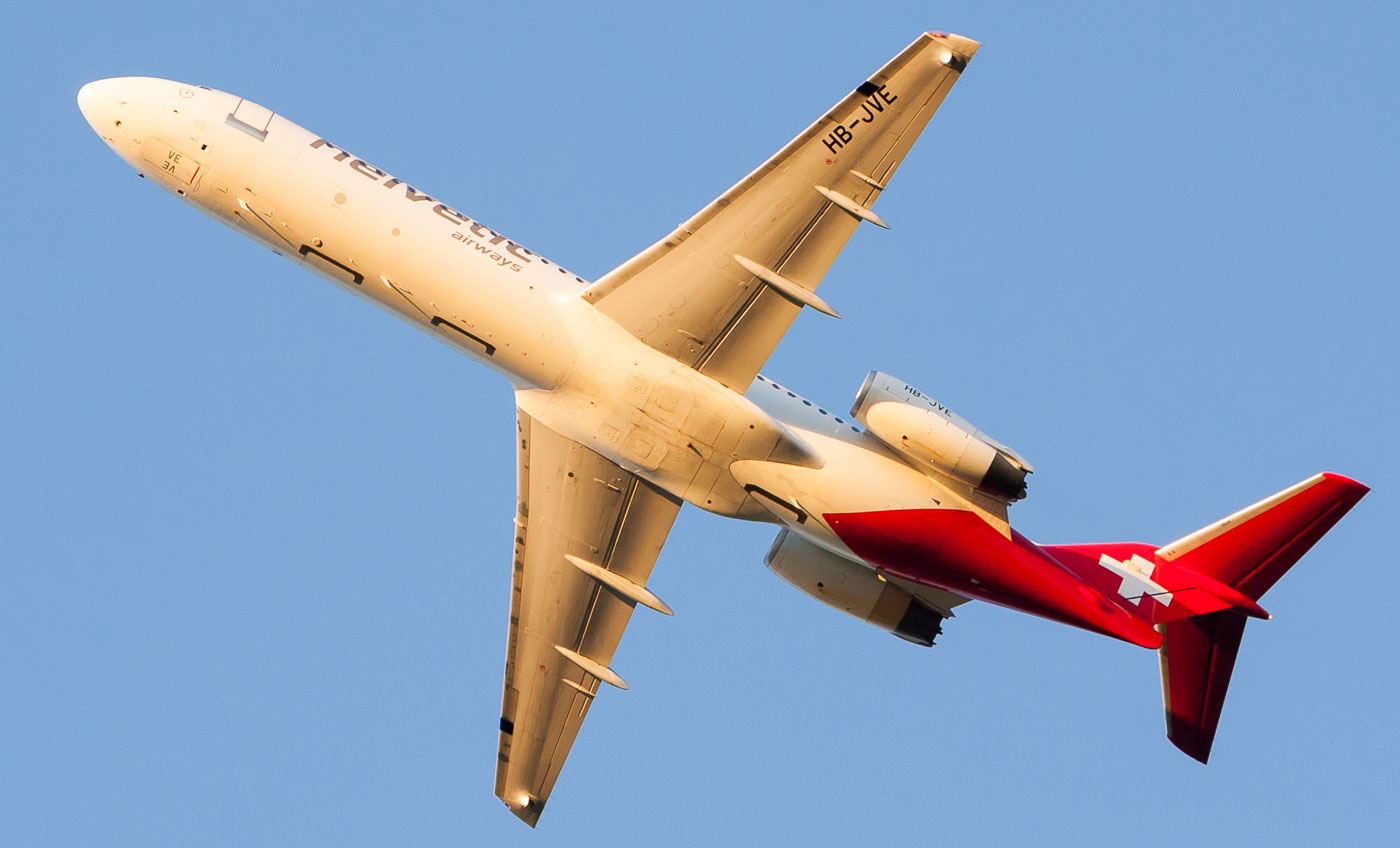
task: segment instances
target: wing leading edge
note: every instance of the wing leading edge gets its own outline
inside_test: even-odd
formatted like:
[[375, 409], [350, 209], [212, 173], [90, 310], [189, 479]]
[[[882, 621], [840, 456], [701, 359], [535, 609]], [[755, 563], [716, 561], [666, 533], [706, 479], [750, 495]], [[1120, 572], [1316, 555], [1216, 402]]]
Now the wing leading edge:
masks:
[[602, 680], [625, 689], [627, 685], [608, 666], [637, 602], [669, 614], [669, 609], [644, 586], [682, 503], [577, 443], [558, 434], [518, 410], [518, 501], [510, 618], [495, 791], [514, 814], [534, 827]]
[[835, 311], [812, 293], [862, 219], [886, 227], [870, 207], [980, 45], [957, 35], [925, 33], [757, 169], [664, 238], [598, 280], [582, 296], [645, 343], [743, 392], [781, 339], [804, 304], [833, 315]]

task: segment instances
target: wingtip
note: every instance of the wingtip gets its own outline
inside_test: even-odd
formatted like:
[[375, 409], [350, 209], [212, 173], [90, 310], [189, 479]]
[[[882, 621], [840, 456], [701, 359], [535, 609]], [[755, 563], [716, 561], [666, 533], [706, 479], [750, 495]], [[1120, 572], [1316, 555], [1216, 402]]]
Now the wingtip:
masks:
[[939, 31], [930, 31], [925, 34], [942, 42], [958, 53], [968, 58], [974, 55], [981, 46], [980, 42], [957, 34]]
[[504, 801], [510, 812], [533, 829], [536, 827], [544, 806], [543, 802], [527, 796], [523, 802], [516, 802]]

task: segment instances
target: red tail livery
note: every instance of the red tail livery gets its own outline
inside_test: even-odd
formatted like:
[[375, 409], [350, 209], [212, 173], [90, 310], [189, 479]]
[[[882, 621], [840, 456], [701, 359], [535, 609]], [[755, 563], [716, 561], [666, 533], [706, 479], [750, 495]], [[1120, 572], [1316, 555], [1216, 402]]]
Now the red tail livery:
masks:
[[1142, 543], [1036, 545], [1014, 531], [1005, 537], [971, 513], [943, 510], [901, 510], [824, 516], [836, 533], [854, 552], [886, 573], [923, 585], [1039, 615], [1159, 650], [1168, 736], [1178, 749], [1206, 763], [1247, 618], [1270, 618], [1257, 600], [1370, 490], [1366, 486], [1340, 475], [1323, 472], [1159, 549]]

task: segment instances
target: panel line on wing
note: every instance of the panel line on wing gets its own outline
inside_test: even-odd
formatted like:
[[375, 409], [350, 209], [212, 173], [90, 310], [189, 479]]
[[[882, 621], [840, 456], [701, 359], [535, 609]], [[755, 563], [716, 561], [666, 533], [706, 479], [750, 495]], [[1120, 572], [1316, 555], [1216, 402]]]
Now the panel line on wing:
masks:
[[[598, 566], [605, 570], [612, 571], [613, 560], [621, 534], [629, 525], [637, 501], [639, 489], [643, 484], [639, 478], [632, 477], [624, 492], [619, 517], [603, 550]], [[590, 599], [582, 630], [580, 632], [576, 650], [582, 651], [583, 643], [598, 607], [599, 601], [607, 590], [601, 584], [596, 586]], [[668, 615], [673, 615], [668, 606], [642, 585], [637, 584], [619, 573], [618, 576], [628, 583], [638, 586], [646, 595], [657, 602], [659, 606], [643, 601], [643, 605]]]
[[586, 574], [615, 592], [619, 596], [635, 604], [639, 604], [667, 615], [674, 615], [669, 606], [652, 592], [615, 571], [610, 570], [573, 555], [566, 555], [565, 559]]
[[[764, 293], [770, 290], [766, 285], [757, 285], [750, 293], [743, 304], [732, 316], [693, 365], [696, 370], [703, 372], [706, 364], [737, 326], [741, 324], [744, 318]], [[807, 237], [818, 225], [831, 204], [827, 203], [822, 206], [803, 228], [796, 239], [787, 247], [779, 259], [772, 267], [775, 272], [781, 274], [785, 263], [795, 254]]]
[[[605, 568], [609, 567], [616, 545], [618, 536], [627, 523], [627, 516], [639, 482], [637, 478], [632, 477], [623, 491], [622, 505], [617, 522], [614, 525], [604, 550], [599, 551], [602, 555], [600, 565]], [[601, 595], [605, 590], [596, 580], [583, 619], [583, 624], [578, 634], [574, 647], [574, 651], [582, 651], [584, 640], [593, 621]], [[610, 488], [617, 490], [613, 486], [606, 484]]]

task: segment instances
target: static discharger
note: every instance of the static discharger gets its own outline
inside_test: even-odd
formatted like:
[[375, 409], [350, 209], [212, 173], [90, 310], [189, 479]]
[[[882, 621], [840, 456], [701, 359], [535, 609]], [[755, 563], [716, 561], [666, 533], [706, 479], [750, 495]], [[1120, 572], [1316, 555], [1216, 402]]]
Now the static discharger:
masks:
[[742, 268], [794, 302], [810, 307], [824, 314], [839, 319], [843, 317], [823, 299], [799, 284], [745, 257], [736, 254], [732, 257]]
[[649, 590], [617, 573], [573, 555], [565, 555], [565, 559], [591, 578], [605, 585], [623, 597], [666, 615], [674, 615], [673, 610]]
[[821, 194], [834, 204], [858, 219], [864, 220], [882, 228], [890, 229], [890, 225], [871, 210], [861, 205], [849, 197], [822, 186], [814, 186], [815, 190]]

